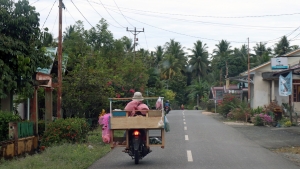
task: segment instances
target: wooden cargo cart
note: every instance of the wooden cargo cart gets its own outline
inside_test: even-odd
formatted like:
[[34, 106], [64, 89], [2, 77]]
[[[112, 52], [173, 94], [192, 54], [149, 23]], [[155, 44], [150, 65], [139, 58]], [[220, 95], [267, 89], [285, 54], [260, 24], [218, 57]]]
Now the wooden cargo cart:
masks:
[[[129, 143], [128, 130], [133, 129], [144, 129], [146, 132], [146, 147], [159, 147], [164, 148], [165, 144], [165, 132], [163, 126], [162, 128], [158, 127], [158, 124], [161, 119], [164, 123], [164, 113], [163, 109], [159, 110], [148, 110], [146, 116], [128, 116], [128, 112], [124, 110], [112, 110], [112, 101], [122, 100], [124, 101], [128, 100], [128, 103], [132, 98], [110, 98], [110, 130], [111, 140], [110, 144], [111, 148], [118, 147], [124, 147], [129, 148]], [[144, 99], [158, 99], [158, 97], [144, 97]], [[120, 133], [127, 133], [122, 137], [120, 137]], [[114, 135], [119, 132], [119, 136]], [[163, 100], [162, 103], [163, 106]]]

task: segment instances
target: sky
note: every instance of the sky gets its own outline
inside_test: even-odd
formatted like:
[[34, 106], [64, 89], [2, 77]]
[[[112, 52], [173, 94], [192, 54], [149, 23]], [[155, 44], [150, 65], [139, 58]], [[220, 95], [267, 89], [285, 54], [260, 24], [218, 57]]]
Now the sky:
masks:
[[[267, 43], [267, 47], [273, 47], [279, 41], [282, 36], [286, 35], [291, 45], [300, 45], [300, 0], [195, 0], [63, 0], [64, 6], [62, 20], [62, 30], [65, 31], [67, 26], [74, 25], [77, 20], [83, 21], [86, 30], [87, 30], [97, 25], [102, 17], [108, 22], [109, 28], [116, 40], [124, 36], [133, 39], [133, 35], [129, 30], [145, 31], [137, 34], [138, 42], [137, 49], [143, 48], [150, 51], [155, 51], [156, 46], [163, 46], [172, 39], [180, 43], [184, 47], [187, 52], [193, 47], [197, 40], [200, 40], [206, 44], [208, 52], [211, 54], [221, 40], [229, 41], [232, 48], [239, 48], [244, 44], [248, 45], [248, 38], [249, 42], [250, 52], [253, 52], [253, 46], [260, 42]], [[40, 27], [43, 28], [47, 27], [56, 38], [58, 34], [58, 6], [59, 0], [29, 0], [29, 4], [36, 7], [36, 11], [40, 14]]]

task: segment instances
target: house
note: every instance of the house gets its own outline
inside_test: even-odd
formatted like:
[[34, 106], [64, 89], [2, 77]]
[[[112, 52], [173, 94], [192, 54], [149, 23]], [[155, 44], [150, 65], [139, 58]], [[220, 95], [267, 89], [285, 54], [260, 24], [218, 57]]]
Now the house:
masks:
[[[250, 82], [249, 88], [250, 90], [250, 102], [251, 108], [255, 108], [270, 104], [272, 101], [276, 101], [279, 106], [283, 103], [289, 103], [290, 105], [294, 105], [294, 111], [298, 112], [300, 109], [300, 68], [299, 64], [300, 56], [300, 49], [293, 51], [284, 55], [280, 56], [274, 58], [270, 61], [253, 68], [249, 70]], [[284, 77], [291, 72], [292, 74], [292, 88], [291, 92], [292, 92], [290, 96], [281, 96], [279, 93], [279, 77], [282, 76]], [[238, 81], [248, 83], [248, 71], [242, 73], [237, 77], [229, 78], [229, 79]]]
[[224, 94], [231, 94], [238, 98], [242, 100], [246, 98], [244, 97], [247, 97], [247, 84], [243, 83], [239, 83], [235, 85], [229, 85], [227, 82], [227, 85], [222, 87], [211, 87], [209, 98], [212, 100], [216, 100], [217, 104], [218, 103], [222, 102]]

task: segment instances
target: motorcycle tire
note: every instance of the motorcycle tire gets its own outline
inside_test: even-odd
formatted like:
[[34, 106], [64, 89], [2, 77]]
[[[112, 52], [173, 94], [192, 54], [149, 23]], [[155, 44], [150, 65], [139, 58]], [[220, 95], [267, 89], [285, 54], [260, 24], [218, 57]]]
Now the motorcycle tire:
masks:
[[134, 154], [135, 164], [139, 164], [139, 151], [138, 150], [134, 150]]

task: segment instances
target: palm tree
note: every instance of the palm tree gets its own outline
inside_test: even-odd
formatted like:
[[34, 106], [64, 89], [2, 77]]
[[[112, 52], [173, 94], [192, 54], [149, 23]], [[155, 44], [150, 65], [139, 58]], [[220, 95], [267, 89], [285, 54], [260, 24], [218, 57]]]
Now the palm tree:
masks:
[[171, 39], [169, 43], [168, 41], [165, 45], [165, 54], [172, 55], [177, 59], [178, 59], [178, 62], [181, 63], [180, 69], [184, 70], [184, 66], [186, 65], [187, 61], [187, 59], [185, 55], [184, 48], [185, 47], [182, 47], [180, 43], [175, 41], [174, 39]]
[[155, 53], [154, 52], [156, 58], [155, 61], [156, 66], [158, 67], [159, 63], [161, 62], [163, 58], [164, 50], [162, 47], [163, 46], [158, 46], [154, 49], [156, 50]]
[[213, 50], [214, 56], [215, 57], [228, 57], [232, 52], [230, 44], [230, 42], [228, 42], [225, 40], [220, 40], [222, 41], [218, 43], [220, 44], [214, 45], [218, 48]]
[[261, 57], [263, 54], [267, 52], [268, 53], [269, 52], [266, 47], [266, 43], [265, 43], [259, 42], [261, 43], [256, 43], [256, 46], [253, 47], [256, 55], [257, 56]]
[[189, 55], [190, 61], [189, 59], [189, 63], [192, 67], [192, 72], [194, 72], [198, 78], [198, 82], [200, 82], [200, 78], [201, 74], [202, 76], [206, 75], [207, 71], [207, 67], [209, 63], [208, 58], [208, 54], [207, 49], [208, 47], [199, 40], [195, 43], [194, 42], [194, 47], [193, 49], [189, 49], [192, 53], [192, 55]]
[[288, 41], [286, 36], [283, 36], [279, 42], [275, 44], [276, 46], [274, 49], [274, 53], [278, 55], [282, 55], [287, 53], [291, 51], [291, 47], [289, 45], [289, 41]]
[[71, 26], [69, 26], [65, 29], [67, 30], [63, 32], [63, 41], [64, 41], [70, 38], [70, 37], [73, 32], [75, 32], [75, 26], [69, 25]]
[[172, 78], [176, 73], [180, 72], [180, 68], [181, 62], [180, 64], [179, 59], [175, 58], [175, 56], [173, 55], [167, 54], [162, 61], [162, 66], [161, 64], [162, 68], [161, 75], [163, 79], [167, 80]]

